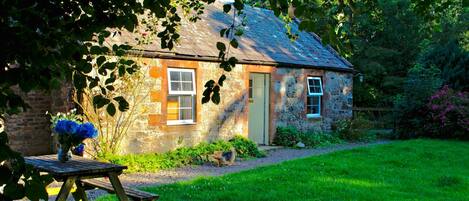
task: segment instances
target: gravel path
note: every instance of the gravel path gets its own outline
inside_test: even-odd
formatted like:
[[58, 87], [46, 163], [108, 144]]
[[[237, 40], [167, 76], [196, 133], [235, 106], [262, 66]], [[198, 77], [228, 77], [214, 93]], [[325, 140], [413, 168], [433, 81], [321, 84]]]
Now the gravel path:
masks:
[[337, 151], [351, 149], [353, 148], [387, 143], [390, 141], [377, 141], [379, 142], [367, 143], [353, 143], [336, 145], [314, 149], [292, 149], [288, 148], [276, 149], [268, 151], [268, 155], [264, 158], [260, 158], [243, 161], [237, 161], [233, 166], [219, 167], [210, 165], [196, 166], [191, 166], [168, 170], [165, 170], [153, 173], [142, 173], [124, 174], [119, 177], [124, 185], [132, 186], [160, 185], [174, 183], [180, 181], [190, 180], [200, 176], [218, 176], [226, 174], [255, 168], [268, 165], [280, 163], [289, 160], [324, 154]]
[[[123, 185], [139, 187], [137, 186], [160, 185], [174, 183], [180, 181], [190, 180], [202, 176], [217, 176], [251, 169], [264, 166], [280, 163], [285, 161], [323, 154], [360, 147], [370, 146], [389, 143], [391, 141], [379, 141], [371, 143], [351, 143], [336, 145], [313, 149], [297, 149], [285, 148], [269, 150], [266, 157], [243, 161], [237, 161], [233, 166], [219, 167], [209, 165], [195, 166], [191, 166], [167, 170], [151, 173], [140, 173], [124, 174], [119, 177]], [[88, 191], [88, 195], [91, 201], [107, 192], [98, 190], [92, 191]]]

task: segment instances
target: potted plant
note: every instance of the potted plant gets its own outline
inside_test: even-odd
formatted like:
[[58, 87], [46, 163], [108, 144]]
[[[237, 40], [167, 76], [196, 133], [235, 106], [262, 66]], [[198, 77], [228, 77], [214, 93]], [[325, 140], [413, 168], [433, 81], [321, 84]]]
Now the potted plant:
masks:
[[76, 110], [73, 110], [67, 113], [57, 113], [57, 115], [51, 115], [52, 129], [57, 140], [59, 144], [57, 154], [59, 161], [64, 162], [70, 160], [73, 154], [82, 156], [85, 148], [84, 140], [97, 137], [98, 133], [97, 130], [92, 123], [87, 122], [85, 123], [81, 120], [80, 116], [75, 114]]

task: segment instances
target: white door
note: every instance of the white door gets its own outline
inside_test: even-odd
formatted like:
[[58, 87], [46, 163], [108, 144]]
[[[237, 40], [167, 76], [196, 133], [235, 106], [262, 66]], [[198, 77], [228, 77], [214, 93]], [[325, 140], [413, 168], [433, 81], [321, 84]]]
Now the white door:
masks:
[[248, 121], [249, 129], [249, 138], [258, 144], [268, 144], [269, 142], [268, 135], [269, 137], [269, 98], [270, 78], [269, 74], [251, 73], [249, 83], [249, 117]]

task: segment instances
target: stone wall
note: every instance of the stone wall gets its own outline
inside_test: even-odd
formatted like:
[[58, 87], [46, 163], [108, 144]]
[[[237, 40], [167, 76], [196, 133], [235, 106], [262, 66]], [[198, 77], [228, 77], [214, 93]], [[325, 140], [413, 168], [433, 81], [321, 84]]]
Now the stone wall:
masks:
[[34, 91], [27, 93], [22, 93], [16, 90], [30, 107], [27, 111], [11, 116], [6, 116], [5, 121], [5, 130], [9, 137], [11, 148], [25, 155], [33, 155], [48, 154], [53, 152], [52, 141], [49, 118], [45, 115], [46, 111], [53, 112], [67, 112], [71, 107], [70, 103], [73, 102], [69, 99], [70, 95], [70, 86], [65, 86], [59, 90], [51, 92], [46, 92]]
[[353, 82], [353, 75], [350, 73], [342, 73], [327, 71], [324, 75], [324, 93], [325, 99], [323, 104], [325, 109], [324, 111], [325, 115], [324, 121], [327, 126], [326, 129], [330, 129], [330, 125], [334, 122], [341, 119], [348, 118], [352, 118], [353, 96], [352, 92]]
[[[146, 89], [140, 94], [144, 96], [148, 94], [141, 105], [142, 109], [138, 111], [146, 111], [141, 113], [130, 129], [128, 134], [122, 145], [121, 153], [163, 152], [185, 146], [193, 146], [202, 142], [208, 142], [219, 139], [229, 140], [236, 135], [242, 135], [247, 136], [247, 114], [246, 107], [247, 99], [245, 77], [245, 72], [240, 64], [230, 72], [225, 72], [219, 68], [218, 63], [176, 60], [144, 59], [140, 63], [148, 67], [147, 79], [145, 79]], [[167, 125], [166, 118], [166, 96], [168, 93], [167, 82], [167, 67], [174, 68], [186, 68], [195, 70], [196, 83], [196, 116], [195, 123], [190, 125]], [[228, 77], [221, 90], [222, 98], [220, 104], [216, 105], [212, 103], [201, 104], [201, 96], [203, 92], [205, 82], [211, 79], [217, 80], [223, 72]]]
[[[278, 98], [274, 101], [275, 107], [275, 126], [293, 126], [302, 131], [315, 130], [329, 130], [333, 122], [339, 119], [348, 118], [352, 118], [352, 74], [348, 73], [343, 73], [313, 69], [278, 68], [274, 74], [273, 89], [275, 94]], [[315, 118], [307, 118], [306, 114], [307, 76], [321, 77], [323, 82], [323, 90], [324, 94], [322, 98], [321, 117]]]
[[[121, 153], [163, 152], [185, 146], [193, 146], [202, 142], [208, 142], [219, 139], [227, 140], [236, 135], [248, 136], [248, 96], [249, 72], [267, 73], [271, 75], [270, 104], [270, 143], [274, 139], [276, 126], [292, 125], [301, 130], [329, 130], [333, 122], [339, 119], [352, 117], [352, 77], [350, 73], [342, 73], [313, 69], [276, 68], [271, 66], [251, 65], [237, 65], [232, 72], [225, 72], [219, 68], [217, 63], [207, 62], [160, 59], [144, 59], [139, 62], [148, 68], [145, 81], [146, 89], [139, 94], [146, 97], [141, 105], [140, 114], [130, 129], [128, 134], [122, 145]], [[174, 68], [183, 68], [194, 69], [196, 74], [196, 123], [189, 125], [167, 125], [166, 118], [166, 95], [168, 94], [167, 67]], [[308, 76], [319, 76], [323, 78], [324, 92], [321, 118], [306, 118], [306, 80]], [[200, 100], [204, 89], [205, 82], [211, 79], [217, 80], [222, 73], [226, 74], [227, 78], [221, 90], [222, 99], [219, 105], [211, 103], [201, 104]]]

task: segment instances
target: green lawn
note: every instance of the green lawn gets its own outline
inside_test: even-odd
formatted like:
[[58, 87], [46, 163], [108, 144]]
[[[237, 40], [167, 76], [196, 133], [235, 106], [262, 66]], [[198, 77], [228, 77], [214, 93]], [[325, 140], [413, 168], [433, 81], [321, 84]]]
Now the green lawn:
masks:
[[[469, 200], [469, 142], [426, 140], [411, 140], [376, 146], [369, 148], [361, 148], [286, 162], [280, 164], [223, 176], [201, 178], [191, 181], [156, 187], [149, 187], [144, 190], [160, 194], [162, 201], [171, 200], [218, 200], [222, 201], [229, 200], [289, 200], [386, 200]], [[110, 200], [109, 196], [99, 200]]]

